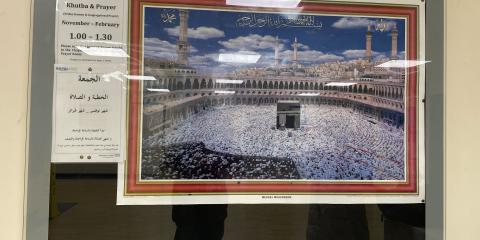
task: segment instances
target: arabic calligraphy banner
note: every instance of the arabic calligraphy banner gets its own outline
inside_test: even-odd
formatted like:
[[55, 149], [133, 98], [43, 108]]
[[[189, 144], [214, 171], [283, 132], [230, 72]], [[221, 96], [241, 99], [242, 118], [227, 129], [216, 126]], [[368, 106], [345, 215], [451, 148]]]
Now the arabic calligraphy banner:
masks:
[[236, 25], [239, 27], [255, 27], [286, 28], [298, 27], [305, 28], [309, 28], [322, 29], [322, 23], [317, 20], [317, 16], [309, 15], [296, 15], [298, 14], [284, 16], [280, 15], [262, 14], [252, 13], [254, 14], [246, 14], [246, 16], [241, 17], [236, 20]]

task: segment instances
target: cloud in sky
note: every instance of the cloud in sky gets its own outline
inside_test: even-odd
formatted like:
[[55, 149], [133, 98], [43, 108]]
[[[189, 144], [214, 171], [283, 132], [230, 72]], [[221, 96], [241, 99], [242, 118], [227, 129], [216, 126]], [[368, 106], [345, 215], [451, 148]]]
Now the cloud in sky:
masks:
[[[252, 54], [261, 54], [262, 57], [258, 64], [268, 64], [272, 65], [274, 61], [274, 50], [276, 42], [276, 37], [269, 35], [262, 36], [257, 34], [251, 34], [247, 36], [242, 36], [224, 41], [219, 41], [219, 44], [226, 48], [219, 51], [222, 52], [232, 52]], [[345, 57], [337, 55], [325, 53], [320, 51], [314, 50], [309, 46], [299, 42], [298, 45], [298, 55], [299, 61], [307, 63], [321, 63], [331, 61], [343, 60]], [[281, 57], [283, 62], [287, 62], [291, 60], [293, 53], [293, 47], [290, 45], [294, 44], [285, 39], [279, 39], [279, 43], [281, 51]]]
[[[312, 50], [301, 50], [299, 51], [298, 52], [298, 59], [300, 63], [307, 63], [311, 64], [328, 62], [333, 61], [339, 61], [344, 59], [344, 57], [333, 54], [321, 52], [322, 51]], [[282, 53], [282, 57], [288, 60], [289, 61], [291, 61], [293, 54], [293, 50], [287, 50], [283, 52]]]
[[168, 60], [174, 60], [176, 57], [176, 45], [174, 44], [169, 43], [168, 41], [160, 40], [157, 38], [144, 38], [144, 56], [147, 57], [153, 57]]
[[[224, 41], [218, 41], [225, 49], [220, 50], [220, 52], [228, 52], [235, 51], [244, 53], [261, 54], [262, 57], [257, 65], [272, 65], [274, 62], [274, 51], [276, 40], [275, 36], [267, 35], [263, 36], [256, 34], [251, 34], [247, 36], [242, 36]], [[300, 62], [307, 63], [321, 63], [331, 61], [343, 60], [345, 58], [334, 54], [330, 54], [315, 50], [313, 50], [306, 44], [299, 43], [298, 54], [298, 58]], [[287, 49], [281, 52], [282, 61], [287, 62], [291, 60], [293, 53], [293, 48], [290, 43], [287, 45], [288, 40], [284, 39], [279, 39], [280, 45], [280, 49]]]
[[[252, 34], [247, 36], [243, 36], [228, 40], [219, 42], [225, 49], [220, 49], [214, 53], [201, 53], [195, 47], [191, 46], [189, 60], [190, 64], [203, 70], [215, 72], [220, 71], [231, 71], [240, 66], [245, 66], [245, 64], [231, 63], [222, 63], [218, 62], [218, 57], [219, 53], [241, 54], [258, 54], [262, 55], [261, 59], [254, 66], [261, 67], [270, 66], [274, 64], [274, 49], [275, 37], [267, 35], [263, 36]], [[308, 45], [301, 44], [298, 51], [298, 59], [301, 64], [318, 64], [328, 62], [362, 58], [365, 56], [365, 50], [361, 49], [354, 49], [346, 50], [339, 54], [327, 53], [320, 51], [311, 49]], [[145, 56], [160, 59], [173, 61], [177, 58], [176, 48], [176, 44], [156, 38], [144, 38], [144, 52]], [[281, 51], [280, 55], [283, 63], [287, 63], [291, 62], [293, 54], [293, 50], [291, 47]], [[380, 52], [373, 51], [372, 56], [376, 59], [385, 58], [385, 54]], [[286, 39], [280, 41], [286, 43]]]
[[[342, 53], [345, 58], [350, 59], [355, 59], [364, 58], [365, 56], [365, 50], [361, 50], [354, 49], [350, 50], [346, 50]], [[390, 57], [391, 52], [390, 51], [386, 52], [380, 52], [372, 51], [372, 55], [373, 61], [388, 61]], [[400, 59], [404, 59], [405, 52], [403, 51], [398, 53], [399, 60]]]
[[[218, 43], [227, 49], [239, 50], [250, 51], [270, 49], [274, 49], [276, 42], [276, 38], [270, 35], [266, 35], [262, 36], [257, 34], [251, 34], [247, 36], [241, 36], [224, 41], [219, 41]], [[283, 42], [286, 41], [279, 39], [279, 46], [281, 50], [284, 46]]]
[[375, 56], [374, 55], [373, 61], [388, 61], [389, 59], [389, 57], [387, 55], [383, 54], [379, 54]]
[[[172, 60], [176, 59], [177, 55], [176, 50], [176, 44], [173, 44], [167, 41], [158, 39], [159, 38], [144, 38], [144, 53], [145, 57], [152, 57], [167, 60]], [[193, 53], [198, 52], [198, 51], [195, 47], [191, 46], [190, 48], [190, 52]]]
[[[224, 37], [225, 35], [224, 31], [211, 27], [199, 26], [201, 27], [193, 28], [189, 28], [188, 31], [188, 36], [189, 38], [200, 39], [206, 40], [207, 39]], [[179, 26], [175, 26], [177, 27], [170, 28], [166, 28], [165, 30], [169, 35], [174, 36], [178, 36], [179, 34]]]
[[[338, 20], [332, 24], [332, 27], [340, 29], [350, 29], [363, 28], [367, 29], [368, 25], [372, 25], [374, 29], [375, 27], [376, 22], [372, 20], [367, 18], [357, 17], [343, 17]], [[385, 31], [390, 31], [395, 23], [394, 21], [385, 21], [386, 25], [386, 27]]]
[[[301, 50], [308, 50], [311, 48], [309, 46], [301, 43], [298, 43], [298, 48]], [[293, 47], [292, 48], [293, 50]]]
[[214, 62], [218, 60], [218, 54], [216, 54], [212, 53], [214, 54], [196, 55], [189, 57], [189, 63], [193, 65], [209, 66], [213, 64], [214, 64]]
[[367, 18], [355, 17], [344, 17], [342, 18], [341, 18], [332, 24], [332, 27], [342, 29], [348, 29], [361, 28], [365, 28], [370, 24], [372, 24], [372, 21]]
[[[346, 50], [342, 52], [342, 55], [349, 59], [353, 59], [364, 58], [366, 50], [360, 49], [349, 49], [351, 50]], [[372, 57], [375, 57], [381, 55], [381, 53], [380, 52], [372, 51]]]
[[[209, 53], [202, 55], [196, 55], [189, 57], [189, 61], [191, 65], [195, 67], [204, 74], [226, 74], [234, 71], [242, 67], [267, 67], [273, 65], [274, 61], [274, 57], [273, 52], [269, 51], [262, 51], [264, 52], [245, 50], [241, 50], [239, 51], [227, 49], [221, 49], [216, 53]], [[234, 54], [245, 55], [261, 55], [260, 59], [256, 63], [230, 62], [219, 62], [219, 54], [229, 54], [236, 55]]]

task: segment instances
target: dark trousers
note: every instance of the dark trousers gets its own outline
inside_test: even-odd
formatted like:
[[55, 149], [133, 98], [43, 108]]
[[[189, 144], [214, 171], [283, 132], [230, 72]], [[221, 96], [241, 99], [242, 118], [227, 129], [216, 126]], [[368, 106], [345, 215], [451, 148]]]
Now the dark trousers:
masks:
[[172, 209], [172, 218], [177, 227], [174, 240], [222, 240], [224, 233], [224, 221], [227, 216], [227, 205], [175, 205]]
[[364, 205], [342, 205], [338, 204], [332, 205], [310, 205], [308, 226], [307, 227], [307, 240], [369, 240], [369, 235], [368, 226], [365, 209]]
[[384, 221], [384, 240], [401, 240], [405, 239], [412, 240], [425, 240], [425, 204], [382, 204], [378, 206], [382, 212]]
[[425, 228], [421, 227], [417, 227], [405, 224], [405, 223], [394, 221], [388, 219], [384, 219], [384, 240], [425, 240]]

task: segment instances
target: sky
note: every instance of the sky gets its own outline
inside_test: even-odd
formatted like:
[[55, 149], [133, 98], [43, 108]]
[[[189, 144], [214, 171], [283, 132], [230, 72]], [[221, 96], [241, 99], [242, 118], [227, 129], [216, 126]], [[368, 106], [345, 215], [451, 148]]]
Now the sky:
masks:
[[[398, 54], [404, 54], [405, 46], [405, 21], [401, 19], [386, 19], [349, 16], [326, 16], [318, 15], [310, 16], [299, 14], [281, 14], [238, 12], [233, 12], [214, 10], [189, 10], [188, 29], [188, 41], [190, 45], [189, 64], [204, 73], [227, 72], [243, 67], [266, 67], [274, 64], [274, 53], [275, 39], [278, 35], [280, 46], [280, 57], [284, 65], [290, 63], [293, 50], [292, 44], [296, 36], [299, 44], [298, 54], [299, 62], [304, 65], [318, 64], [326, 62], [348, 60], [362, 58], [364, 54], [365, 44], [365, 33], [369, 23], [385, 22], [386, 31], [373, 31], [372, 49], [374, 58], [381, 59], [389, 56], [391, 49], [391, 39], [390, 30], [395, 22], [398, 29]], [[146, 7], [144, 17], [144, 57], [175, 61], [176, 57], [176, 44], [179, 32], [179, 10], [170, 8]], [[255, 54], [262, 56], [256, 64], [243, 64], [218, 62], [219, 53], [246, 54]], [[290, 23], [283, 25], [278, 23], [279, 19], [283, 24], [287, 23], [286, 19], [293, 18], [307, 20], [310, 25]], [[262, 20], [270, 20], [266, 25]]]

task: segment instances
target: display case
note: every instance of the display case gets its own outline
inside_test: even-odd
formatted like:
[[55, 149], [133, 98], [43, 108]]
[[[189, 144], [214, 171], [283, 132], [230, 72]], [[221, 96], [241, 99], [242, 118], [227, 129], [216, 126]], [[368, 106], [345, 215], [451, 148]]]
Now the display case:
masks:
[[44, 0], [35, 3], [32, 63], [32, 108], [30, 126], [30, 153], [27, 210], [27, 239], [42, 237], [53, 239], [137, 238], [142, 239], [246, 239], [437, 239], [443, 235], [443, 123], [437, 116], [443, 116], [443, 76], [442, 31], [437, 30], [443, 21], [443, 6], [417, 1], [207, 1], [168, 0], [82, 1], [59, 2]]

